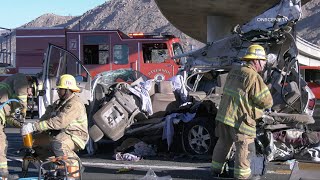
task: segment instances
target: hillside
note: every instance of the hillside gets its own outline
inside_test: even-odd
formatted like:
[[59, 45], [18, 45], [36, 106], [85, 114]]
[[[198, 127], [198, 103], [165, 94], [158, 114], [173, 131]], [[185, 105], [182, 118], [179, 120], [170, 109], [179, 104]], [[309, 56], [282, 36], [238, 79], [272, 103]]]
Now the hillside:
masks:
[[51, 14], [46, 14], [22, 26], [23, 27], [62, 27], [67, 27], [71, 29], [91, 30], [114, 29], [118, 29], [127, 34], [131, 32], [170, 32], [182, 39], [183, 45], [186, 48], [190, 43], [198, 47], [202, 46], [203, 44], [195, 40], [194, 40], [182, 33], [168, 22], [161, 13], [156, 4], [153, 0], [111, 0], [86, 12], [82, 16], [76, 17], [65, 17]]
[[[158, 8], [154, 0], [111, 0], [88, 11], [80, 16], [61, 16], [53, 14], [45, 14], [39, 17], [34, 20], [23, 25], [20, 27], [66, 27], [72, 29], [90, 30], [113, 29], [119, 29], [125, 33], [136, 32], [170, 32], [181, 38], [185, 49], [188, 51], [191, 43], [194, 47], [198, 48], [205, 45], [187, 36], [177, 29], [166, 20]], [[311, 42], [320, 45], [320, 0], [312, 0], [312, 1], [303, 6], [303, 19], [298, 23], [297, 27], [298, 35]], [[15, 40], [13, 37], [13, 50], [15, 47]]]

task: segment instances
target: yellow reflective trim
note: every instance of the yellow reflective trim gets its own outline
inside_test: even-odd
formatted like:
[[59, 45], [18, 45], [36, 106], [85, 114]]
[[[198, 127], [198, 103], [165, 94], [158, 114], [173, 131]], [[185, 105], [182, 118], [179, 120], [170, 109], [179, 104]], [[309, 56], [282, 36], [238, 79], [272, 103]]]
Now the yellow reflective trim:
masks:
[[255, 127], [251, 127], [244, 123], [244, 122], [240, 124], [238, 123], [240, 122], [238, 122], [233, 119], [232, 118], [223, 116], [218, 114], [216, 117], [216, 121], [217, 120], [225, 124], [235, 128], [239, 130], [241, 132], [251, 136], [256, 136], [256, 129]]
[[217, 120], [232, 127], [235, 127], [236, 122], [235, 121], [235, 120], [230, 118], [226, 118], [226, 117], [219, 114], [217, 114], [216, 119]]
[[264, 111], [258, 108], [255, 108], [255, 111], [257, 111], [263, 114], [264, 112]]
[[0, 83], [0, 87], [4, 87], [8, 89], [11, 89], [9, 85], [7, 83], [1, 82]]
[[211, 162], [211, 167], [215, 170], [221, 171], [225, 163], [221, 163], [214, 161]]
[[7, 160], [6, 162], [0, 162], [0, 169], [3, 168], [3, 169], [7, 169], [8, 168], [7, 164]]
[[262, 99], [260, 98], [263, 97], [267, 94], [269, 93], [267, 92], [270, 92], [268, 88], [269, 87], [266, 87], [263, 89], [258, 93], [254, 96], [254, 98], [258, 99]]
[[[244, 101], [243, 104], [248, 105], [249, 105], [249, 109], [252, 108], [252, 104], [253, 103], [249, 100], [245, 97], [240, 94], [239, 93], [239, 92], [233, 90], [228, 88], [224, 88], [224, 90], [225, 94], [226, 94], [234, 98], [236, 98], [236, 100], [243, 101]], [[269, 87], [266, 87], [254, 96], [252, 101], [253, 101], [254, 104], [255, 103], [269, 94], [270, 94], [270, 92], [268, 88]], [[266, 107], [269, 108], [273, 107], [272, 106], [271, 104], [270, 107]]]
[[78, 120], [71, 121], [73, 122], [69, 124], [69, 126], [72, 125], [76, 125], [76, 124], [80, 125], [88, 123], [87, 122], [87, 118]]
[[[271, 96], [270, 92], [267, 86], [265, 89], [264, 87], [263, 91], [262, 89], [260, 93], [256, 94], [253, 98], [253, 102], [256, 103], [258, 102], [256, 101], [261, 101], [259, 100], [265, 97], [270, 94], [270, 96]], [[272, 106], [272, 104], [271, 104], [267, 107], [265, 108], [271, 108]]]
[[82, 139], [75, 135], [71, 135], [71, 139], [82, 149], [84, 149], [86, 144]]
[[256, 129], [247, 125], [244, 123], [242, 123], [239, 128], [238, 130], [241, 132], [246, 134], [250, 136], [256, 136]]
[[0, 89], [5, 88], [7, 90], [9, 97], [11, 97], [13, 93], [11, 88], [8, 84], [1, 82], [0, 83]]
[[48, 130], [48, 127], [46, 122], [45, 121], [42, 121], [39, 123], [39, 127], [41, 131], [44, 131]]
[[4, 108], [0, 109], [0, 124], [1, 124], [5, 125], [6, 123], [6, 116], [4, 110], [2, 109]]
[[19, 97], [17, 98], [24, 102], [27, 102], [27, 95], [21, 95], [16, 97]]
[[2, 84], [0, 84], [0, 88], [4, 88], [7, 89], [7, 86], [6, 86]]
[[234, 168], [234, 173], [235, 177], [249, 177], [251, 173], [251, 169], [249, 168], [246, 169]]

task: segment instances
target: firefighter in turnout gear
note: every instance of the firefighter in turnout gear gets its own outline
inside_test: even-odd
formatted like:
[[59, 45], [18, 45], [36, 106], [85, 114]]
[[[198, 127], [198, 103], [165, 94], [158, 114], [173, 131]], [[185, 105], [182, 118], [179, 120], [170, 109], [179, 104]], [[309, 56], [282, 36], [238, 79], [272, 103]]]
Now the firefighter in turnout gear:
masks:
[[7, 143], [6, 136], [4, 132], [4, 126], [8, 124], [16, 127], [20, 127], [20, 122], [16, 121], [13, 116], [17, 108], [21, 108], [21, 113], [24, 119], [27, 111], [27, 102], [28, 92], [32, 92], [28, 89], [30, 88], [26, 74], [18, 73], [8, 77], [0, 83], [0, 103], [3, 104], [10, 99], [16, 99], [20, 101], [20, 103], [14, 102], [9, 103], [3, 106], [0, 110], [0, 177], [12, 179], [14, 179], [15, 175], [9, 175], [6, 156], [7, 147]]
[[[80, 91], [76, 84], [76, 80], [72, 75], [64, 74], [60, 78], [57, 84], [57, 89], [59, 97], [59, 100], [55, 101], [52, 105], [48, 106], [45, 113], [38, 122], [25, 124], [22, 128], [21, 134], [24, 135], [37, 131], [41, 133], [34, 134], [34, 142], [33, 146], [40, 160], [45, 160], [50, 157], [54, 156], [58, 157], [63, 156], [78, 158], [77, 154], [74, 152], [79, 150], [84, 149], [89, 137], [88, 132], [88, 124], [86, 110], [85, 106], [79, 97], [74, 93]], [[75, 160], [68, 160], [67, 162], [69, 167], [73, 167], [78, 166], [78, 162]]]
[[233, 67], [229, 73], [224, 87], [223, 94], [216, 117], [216, 127], [215, 132], [217, 137], [219, 138], [213, 152], [212, 161], [212, 171], [214, 176], [220, 176], [222, 173], [228, 157], [231, 151], [232, 146], [234, 145], [236, 150], [235, 154], [234, 177], [236, 179], [247, 179], [252, 178], [250, 166], [249, 153], [255, 153], [254, 139], [256, 136], [256, 123], [262, 116], [265, 110], [271, 108], [273, 104], [273, 100], [269, 90], [259, 73], [262, 72], [266, 64], [266, 54], [264, 49], [262, 46], [254, 44], [248, 47], [247, 51], [242, 60], [247, 62], [241, 65]]

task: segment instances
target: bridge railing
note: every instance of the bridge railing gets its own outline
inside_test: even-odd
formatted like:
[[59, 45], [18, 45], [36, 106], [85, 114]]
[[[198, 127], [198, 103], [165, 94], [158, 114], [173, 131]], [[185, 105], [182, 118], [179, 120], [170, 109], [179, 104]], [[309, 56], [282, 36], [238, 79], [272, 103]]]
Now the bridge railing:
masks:
[[295, 37], [298, 39], [296, 40], [303, 44], [307, 46], [311, 47], [316, 50], [320, 51], [320, 46], [314, 44], [306, 40], [299, 36]]

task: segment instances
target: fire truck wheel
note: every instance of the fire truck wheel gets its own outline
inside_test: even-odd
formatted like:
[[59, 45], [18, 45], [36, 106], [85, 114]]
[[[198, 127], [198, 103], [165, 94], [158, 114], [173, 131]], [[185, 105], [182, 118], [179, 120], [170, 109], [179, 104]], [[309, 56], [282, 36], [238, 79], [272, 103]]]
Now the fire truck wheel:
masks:
[[217, 141], [217, 139], [215, 136], [214, 121], [213, 121], [206, 117], [197, 117], [197, 118], [188, 123], [184, 123], [182, 133], [182, 143], [184, 151], [188, 153], [197, 155], [212, 154], [213, 149]]

